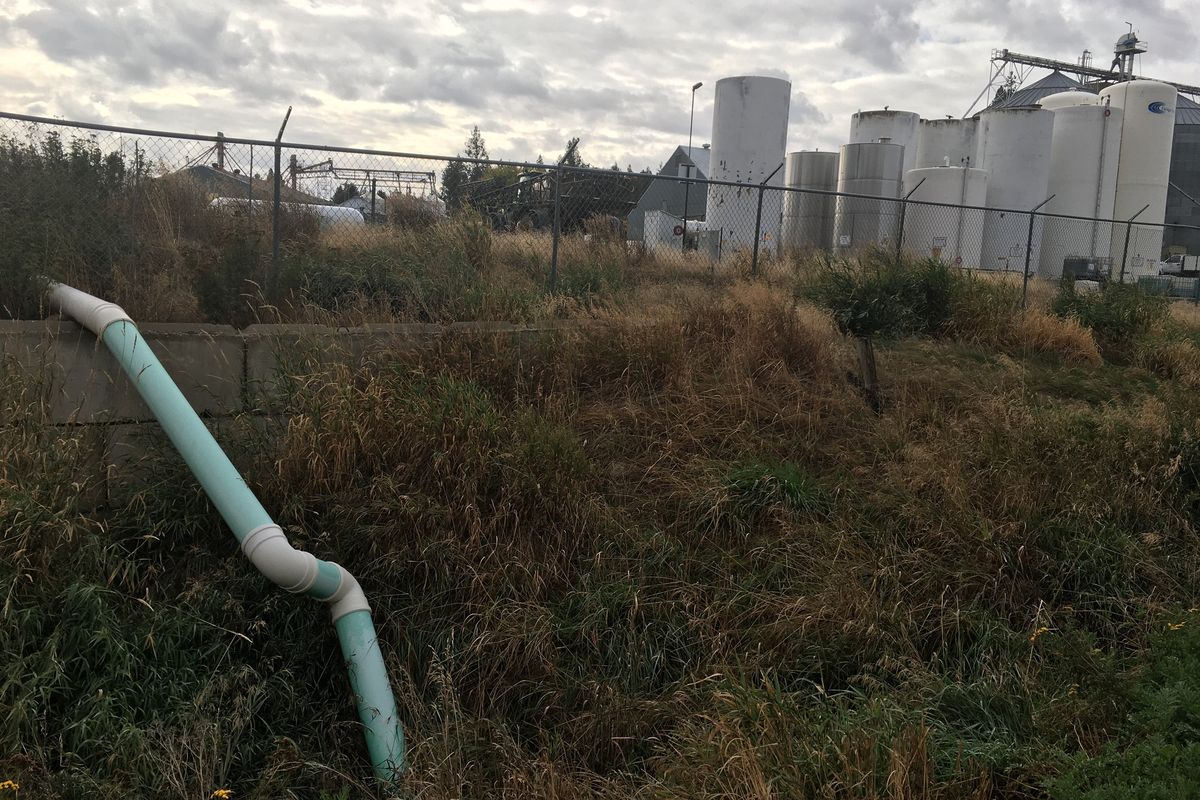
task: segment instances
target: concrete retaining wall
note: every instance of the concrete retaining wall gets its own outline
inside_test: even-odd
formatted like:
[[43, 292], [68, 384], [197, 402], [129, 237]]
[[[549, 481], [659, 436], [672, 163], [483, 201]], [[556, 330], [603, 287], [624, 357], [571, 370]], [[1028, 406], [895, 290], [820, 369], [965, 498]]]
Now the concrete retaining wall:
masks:
[[[426, 348], [445, 335], [511, 336], [521, 340], [562, 326], [532, 327], [480, 322], [443, 326], [415, 324], [383, 324], [339, 329], [314, 325], [254, 325], [241, 331], [222, 325], [147, 323], [138, 327], [192, 406], [218, 433], [218, 439], [237, 463], [236, 440], [223, 435], [255, 418], [259, 429], [268, 431], [281, 410], [286, 377], [322, 364], [345, 363], [352, 366], [371, 356]], [[0, 380], [6, 381], [5, 394], [21, 393], [22, 402], [42, 404], [46, 420], [58, 428], [49, 435], [56, 438], [72, 438], [81, 449], [77, 461], [81, 487], [87, 487], [91, 505], [114, 499], [153, 479], [155, 470], [144, 463], [160, 455], [165, 441], [154, 418], [106, 348], [94, 336], [70, 320], [53, 319], [42, 321], [0, 321]]]

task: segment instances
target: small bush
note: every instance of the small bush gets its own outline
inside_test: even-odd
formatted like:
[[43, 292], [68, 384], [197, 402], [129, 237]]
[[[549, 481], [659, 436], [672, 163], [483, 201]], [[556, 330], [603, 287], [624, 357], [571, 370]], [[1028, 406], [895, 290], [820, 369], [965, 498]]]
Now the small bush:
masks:
[[956, 300], [964, 293], [969, 279], [959, 271], [934, 258], [912, 263], [879, 251], [873, 251], [863, 255], [858, 262], [828, 261], [818, 272], [816, 279], [802, 290], [804, 295], [829, 311], [843, 333], [862, 339], [896, 338], [912, 334], [943, 335], [952, 330]]
[[1136, 285], [1110, 284], [1098, 291], [1086, 293], [1078, 291], [1073, 280], [1067, 279], [1063, 283], [1051, 306], [1052, 312], [1061, 317], [1072, 317], [1094, 332], [1103, 348], [1119, 351], [1128, 349], [1137, 338], [1149, 334], [1161, 325], [1168, 316], [1167, 300], [1148, 294]]
[[400, 193], [394, 193], [386, 198], [385, 207], [389, 223], [398, 228], [409, 230], [419, 230], [431, 227], [443, 219], [443, 215], [436, 205], [428, 199]]

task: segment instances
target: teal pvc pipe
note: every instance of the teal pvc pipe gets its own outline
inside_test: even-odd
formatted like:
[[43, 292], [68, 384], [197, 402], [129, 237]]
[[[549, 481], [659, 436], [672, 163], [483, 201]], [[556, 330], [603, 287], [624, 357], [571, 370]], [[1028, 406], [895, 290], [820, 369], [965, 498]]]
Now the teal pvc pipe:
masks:
[[[252, 531], [273, 521], [146, 343], [133, 323], [123, 318], [106, 325], [101, 336], [205, 491], [241, 544]], [[366, 740], [367, 748], [377, 778], [394, 784], [405, 766], [405, 742], [390, 684], [369, 610], [354, 610], [334, 620]], [[342, 589], [343, 569], [330, 562], [318, 560], [316, 577], [306, 593], [321, 600], [330, 599]]]
[[405, 746], [402, 730], [370, 613], [366, 611], [353, 611], [336, 620], [335, 624], [362, 724], [364, 728], [369, 756], [379, 775], [386, 780], [395, 781], [404, 769]]

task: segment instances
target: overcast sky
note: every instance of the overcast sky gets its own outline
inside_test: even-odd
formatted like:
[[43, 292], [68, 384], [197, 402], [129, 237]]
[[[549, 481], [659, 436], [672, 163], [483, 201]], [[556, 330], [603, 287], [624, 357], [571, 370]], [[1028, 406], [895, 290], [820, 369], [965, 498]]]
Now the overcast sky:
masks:
[[687, 135], [690, 85], [705, 82], [696, 99], [695, 142], [709, 141], [714, 80], [727, 75], [768, 73], [792, 80], [789, 149], [836, 148], [846, 137], [851, 112], [885, 106], [916, 111], [926, 117], [961, 116], [987, 81], [990, 49], [1003, 48], [1073, 61], [1086, 46], [1107, 67], [1113, 43], [1129, 19], [1151, 47], [1139, 72], [1181, 82], [1200, 83], [1200, 14], [1193, 0], [1128, 0], [1119, 4], [1049, 0], [772, 0], [750, 3], [737, 0], [606, 0], [602, 3], [543, 0], [254, 0], [110, 0], [0, 0], [0, 110], [193, 132], [273, 139], [287, 105], [295, 106], [287, 139], [436, 153], [456, 153], [474, 124], [481, 128], [493, 156], [520, 159], [557, 155], [568, 136], [581, 136], [583, 157], [594, 163], [657, 167]]

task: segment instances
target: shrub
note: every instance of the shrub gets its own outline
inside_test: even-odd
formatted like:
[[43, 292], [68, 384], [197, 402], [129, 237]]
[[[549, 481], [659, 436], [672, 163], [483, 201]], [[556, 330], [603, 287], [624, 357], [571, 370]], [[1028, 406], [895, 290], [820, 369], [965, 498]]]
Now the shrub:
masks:
[[1095, 333], [1102, 347], [1118, 351], [1128, 349], [1137, 338], [1150, 333], [1163, 323], [1168, 313], [1167, 300], [1148, 294], [1138, 286], [1111, 283], [1095, 292], [1078, 292], [1074, 280], [1065, 279], [1051, 305], [1053, 313], [1062, 317], [1072, 317]]
[[866, 253], [857, 261], [828, 261], [818, 270], [816, 279], [802, 289], [802, 293], [819, 305], [828, 309], [842, 332], [860, 339], [895, 338], [913, 334], [940, 335], [948, 333], [952, 328], [956, 300], [963, 294], [969, 278], [936, 258], [912, 263], [878, 250]]

